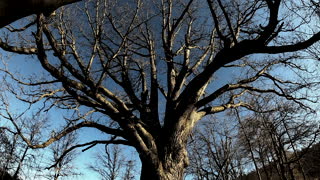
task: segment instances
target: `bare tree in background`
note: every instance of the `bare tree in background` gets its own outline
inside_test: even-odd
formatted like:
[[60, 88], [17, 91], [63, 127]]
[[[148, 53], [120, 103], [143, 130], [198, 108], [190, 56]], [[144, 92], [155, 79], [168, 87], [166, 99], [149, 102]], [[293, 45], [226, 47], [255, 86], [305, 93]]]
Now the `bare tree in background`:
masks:
[[[319, 133], [316, 122], [312, 121], [315, 115], [302, 113], [300, 108], [292, 103], [286, 103], [278, 102], [273, 98], [268, 97], [256, 103], [255, 108], [262, 110], [252, 113], [235, 111], [225, 115], [224, 120], [210, 119], [199, 125], [193, 135], [192, 141], [189, 145], [190, 166], [188, 168], [187, 175], [196, 179], [202, 180], [217, 179], [219, 180], [238, 179], [306, 179], [311, 178], [311, 176], [306, 176], [305, 171], [309, 171], [302, 162], [306, 160], [313, 161], [309, 158], [305, 158], [308, 151], [317, 141]], [[230, 122], [227, 124], [222, 124], [226, 121]], [[268, 109], [269, 106], [270, 111], [262, 111]]]
[[96, 160], [94, 164], [90, 165], [89, 168], [94, 171], [100, 175], [102, 179], [107, 180], [115, 180], [120, 178], [126, 180], [130, 180], [134, 179], [134, 175], [132, 174], [134, 170], [134, 161], [126, 158], [123, 152], [119, 146], [106, 146], [105, 148], [105, 152], [97, 152], [96, 156], [95, 157]]
[[70, 133], [62, 138], [58, 141], [54, 142], [50, 147], [52, 156], [51, 162], [47, 165], [51, 166], [47, 168], [50, 172], [49, 174], [44, 176], [48, 179], [51, 180], [53, 179], [56, 180], [63, 178], [70, 178], [76, 176], [80, 176], [81, 174], [78, 170], [75, 164], [75, 160], [77, 155], [77, 152], [73, 151], [64, 156], [63, 159], [59, 159], [68, 149], [76, 144], [77, 144], [77, 135], [74, 133]]
[[125, 166], [124, 164], [125, 169], [122, 177], [123, 180], [132, 180], [137, 179], [134, 177], [138, 177], [136, 175], [136, 171], [135, 166], [136, 164], [134, 160], [129, 160], [125, 161]]
[[252, 96], [275, 96], [284, 101], [292, 101], [306, 111], [312, 112], [311, 105], [317, 101], [316, 90], [318, 83], [314, 69], [317, 63], [311, 59], [318, 59], [317, 48], [320, 32], [312, 10], [307, 8], [303, 4], [312, 2], [308, 1], [290, 0], [286, 1], [276, 0], [223, 1], [219, 0], [164, 0], [160, 2], [153, 2], [141, 0], [120, 1], [90, 0], [60, 11], [57, 15], [48, 17], [38, 14], [35, 25], [24, 31], [19, 27], [7, 29], [0, 42], [0, 47], [4, 50], [20, 54], [35, 56], [45, 71], [45, 78], [21, 79], [7, 69], [3, 69], [17, 84], [14, 93], [21, 87], [23, 95], [18, 98], [31, 104], [43, 103], [47, 112], [52, 107], [77, 111], [79, 116], [74, 118], [55, 136], [39, 144], [32, 143], [23, 134], [19, 134], [31, 148], [44, 148], [70, 133], [79, 129], [88, 127], [109, 135], [110, 139], [94, 141], [76, 145], [69, 149], [93, 147], [98, 144], [121, 144], [134, 147], [138, 153], [142, 163], [141, 179], [171, 179], [179, 180], [183, 178], [185, 168], [189, 163], [186, 147], [188, 139], [196, 123], [210, 115], [221, 115], [228, 110], [239, 108], [249, 111], [257, 111], [250, 101]]
[[3, 128], [0, 131], [0, 155], [1, 153], [0, 162], [0, 178], [1, 180], [6, 178], [11, 179], [12, 177], [9, 173], [8, 161], [10, 161], [15, 158], [13, 156], [12, 158], [13, 151], [15, 147], [15, 141], [11, 142], [11, 138]]
[[240, 156], [240, 147], [236, 145], [237, 137], [236, 139], [237, 125], [235, 124], [221, 124], [221, 122], [213, 120], [211, 120], [198, 125], [196, 129], [193, 136], [192, 141], [188, 145], [189, 147], [190, 165], [187, 169], [187, 174], [195, 179], [200, 180], [208, 180], [212, 179], [223, 180], [236, 179], [244, 173], [242, 169], [244, 167], [242, 158], [246, 158]]
[[[52, 144], [51, 148], [53, 156], [53, 160], [50, 164], [41, 162], [42, 154], [30, 148], [22, 138], [18, 135], [21, 133], [25, 134], [32, 143], [39, 143], [48, 125], [48, 116], [37, 114], [32, 115], [28, 114], [25, 119], [24, 116], [25, 110], [21, 113], [12, 113], [10, 109], [10, 103], [8, 103], [8, 99], [1, 95], [0, 116], [0, 148], [1, 154], [0, 165], [0, 169], [11, 174], [13, 179], [32, 179], [42, 177], [44, 176], [50, 179], [58, 179], [60, 177], [69, 177], [79, 175], [81, 174], [76, 172], [76, 167], [72, 166], [72, 162], [75, 158], [77, 152], [68, 153], [64, 158], [57, 163], [56, 162], [66, 150], [76, 144], [76, 138], [75, 133], [71, 133]], [[52, 175], [43, 170], [50, 165], [54, 172]], [[15, 126], [19, 126], [21, 129], [17, 133]], [[38, 173], [37, 171], [41, 171], [43, 173]]]
[[[23, 141], [19, 135], [21, 132], [17, 132], [15, 127], [10, 123], [13, 122], [21, 127], [24, 134], [26, 134], [28, 138], [31, 142], [35, 143], [39, 143], [40, 138], [47, 120], [37, 116], [26, 118], [28, 119], [21, 118], [17, 115], [13, 115], [8, 111], [8, 107], [3, 98], [2, 100], [1, 110], [0, 117], [1, 115], [0, 137], [0, 150], [1, 154], [0, 161], [0, 169], [11, 174], [13, 179], [19, 179], [20, 177], [24, 177], [28, 174], [27, 169], [32, 169], [34, 164], [38, 160], [37, 155], [39, 153], [33, 150]], [[38, 120], [33, 120], [34, 117]], [[5, 126], [2, 125], [4, 122]]]
[[[273, 112], [261, 113], [255, 112], [255, 113], [240, 120], [239, 121], [242, 127], [239, 131], [239, 142], [245, 146], [241, 149], [249, 153], [250, 151], [252, 160], [257, 164], [255, 168], [256, 172], [261, 171], [261, 176], [268, 179], [276, 178], [281, 179], [295, 179], [299, 177], [302, 179], [308, 179], [305, 175], [301, 160], [305, 154], [300, 152], [303, 148], [306, 151], [317, 142], [319, 131], [315, 122], [310, 119], [315, 118], [309, 114], [305, 114], [301, 112], [299, 107], [291, 103], [284, 103], [278, 102], [277, 105], [271, 104], [273, 106], [277, 106], [276, 110], [271, 111]], [[269, 102], [265, 99], [263, 103], [261, 102], [257, 105], [260, 110], [263, 106], [268, 107]]]

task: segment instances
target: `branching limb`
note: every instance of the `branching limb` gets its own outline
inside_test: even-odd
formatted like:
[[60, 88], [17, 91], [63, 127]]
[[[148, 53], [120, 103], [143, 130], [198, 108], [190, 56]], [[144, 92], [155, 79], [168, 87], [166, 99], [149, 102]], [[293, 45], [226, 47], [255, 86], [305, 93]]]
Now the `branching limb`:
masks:
[[19, 127], [16, 123], [14, 119], [11, 115], [12, 114], [8, 113], [8, 117], [5, 117], [12, 122], [19, 135], [28, 146], [33, 149], [42, 148], [44, 148], [48, 146], [54, 142], [57, 141], [66, 135], [72, 132], [85, 127], [95, 128], [105, 133], [122, 137], [123, 137], [127, 136], [122, 132], [124, 131], [117, 129], [113, 129], [100, 124], [94, 122], [86, 121], [79, 123], [70, 127], [65, 128], [65, 129], [58, 133], [54, 136], [50, 138], [44, 142], [40, 144], [34, 144], [28, 139], [24, 136]]
[[31, 47], [30, 48], [24, 47], [20, 47], [12, 46], [5, 42], [0, 39], [0, 46], [3, 50], [19, 54], [30, 55], [38, 54], [37, 53], [37, 48]]
[[242, 102], [238, 102], [240, 103], [232, 104], [226, 104], [219, 106], [210, 107], [204, 108], [199, 111], [198, 112], [202, 114], [203, 114], [203, 116], [211, 114], [215, 114], [216, 113], [225, 111], [227, 109], [240, 107], [244, 107], [248, 109], [253, 109], [249, 104]]
[[64, 158], [67, 154], [76, 149], [79, 148], [87, 146], [89, 146], [81, 151], [83, 152], [99, 144], [106, 144], [104, 145], [113, 144], [120, 144], [130, 146], [132, 146], [129, 142], [125, 140], [121, 140], [111, 139], [112, 140], [102, 141], [103, 140], [99, 141], [98, 140], [76, 145], [71, 147], [63, 152], [63, 153], [52, 166], [46, 168], [46, 169], [50, 169], [56, 167]]

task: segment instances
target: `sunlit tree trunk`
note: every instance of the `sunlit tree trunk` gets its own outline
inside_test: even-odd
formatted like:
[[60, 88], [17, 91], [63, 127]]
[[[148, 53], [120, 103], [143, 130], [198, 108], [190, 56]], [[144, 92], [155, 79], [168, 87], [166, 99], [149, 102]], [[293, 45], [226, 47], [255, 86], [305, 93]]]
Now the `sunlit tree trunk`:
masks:
[[[142, 159], [141, 180], [151, 180], [149, 179], [156, 180], [182, 180], [184, 176], [184, 171], [185, 167], [184, 160], [182, 159], [178, 161], [176, 160], [159, 161], [159, 159], [155, 160], [159, 162], [157, 162], [151, 163], [150, 160], [146, 160]], [[174, 156], [179, 156], [176, 152], [175, 154], [171, 154]], [[159, 157], [154, 157], [157, 158]]]

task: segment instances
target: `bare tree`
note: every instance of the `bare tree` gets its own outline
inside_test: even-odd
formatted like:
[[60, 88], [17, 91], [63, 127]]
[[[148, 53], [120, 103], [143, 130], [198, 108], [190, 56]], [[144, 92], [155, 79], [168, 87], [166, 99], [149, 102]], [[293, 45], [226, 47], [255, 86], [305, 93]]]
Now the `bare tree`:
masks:
[[[310, 105], [317, 101], [317, 96], [308, 94], [318, 85], [313, 67], [306, 64], [314, 63], [309, 59], [317, 59], [316, 46], [320, 36], [312, 10], [305, 9], [302, 1], [292, 0], [285, 1], [277, 0], [224, 1], [218, 0], [165, 0], [158, 2], [139, 0], [122, 1], [90, 0], [60, 11], [56, 16], [45, 17], [41, 14], [37, 15], [36, 24], [29, 31], [17, 32], [21, 38], [15, 41], [11, 38], [16, 34], [10, 33], [0, 41], [0, 48], [15, 53], [37, 56], [38, 61], [46, 72], [47, 79], [25, 81], [16, 77], [9, 70], [3, 70], [23, 88], [23, 97], [17, 97], [31, 104], [45, 101], [46, 111], [54, 106], [63, 109], [75, 110], [79, 116], [71, 120], [62, 131], [40, 144], [31, 143], [21, 132], [20, 136], [32, 148], [43, 148], [66, 135], [81, 128], [89, 127], [110, 135], [110, 139], [94, 141], [76, 145], [67, 151], [83, 147], [87, 149], [99, 144], [122, 144], [134, 147], [139, 154], [142, 164], [141, 179], [183, 179], [184, 170], [189, 163], [186, 147], [188, 138], [197, 122], [209, 115], [222, 113], [229, 109], [244, 108], [249, 111], [257, 111], [250, 103], [250, 96], [277, 96], [283, 101], [293, 101], [306, 111], [311, 111]], [[287, 72], [287, 76], [278, 72]], [[95, 119], [96, 115], [104, 117]]]
[[8, 136], [6, 132], [2, 129], [0, 131], [0, 151], [1, 155], [0, 160], [1, 161], [0, 168], [0, 179], [6, 179], [6, 178], [10, 179], [14, 178], [9, 174], [8, 169], [9, 169], [7, 164], [6, 163], [12, 159], [13, 159], [12, 154], [14, 153], [10, 153], [10, 150], [13, 151], [12, 145], [13, 145]]
[[[255, 168], [255, 172], [262, 171], [256, 175], [268, 179], [278, 178], [279, 179], [296, 179], [298, 174], [302, 179], [306, 179], [301, 162], [304, 155], [305, 154], [300, 152], [303, 148], [307, 150], [318, 141], [317, 140], [319, 133], [316, 122], [311, 120], [314, 117], [304, 113], [295, 104], [289, 103], [283, 104], [279, 102], [276, 105], [272, 103], [272, 106], [276, 106], [275, 110], [268, 112], [260, 113], [256, 112], [251, 115], [247, 115], [241, 121], [239, 116], [239, 122], [242, 128], [239, 131], [239, 142], [244, 145], [242, 149], [248, 153], [250, 152], [252, 160], [256, 163]], [[258, 106], [268, 106], [269, 102], [265, 99], [264, 103], [260, 102]]]
[[135, 173], [136, 175], [135, 165], [135, 161], [133, 160], [127, 160], [125, 163], [125, 168], [122, 178], [124, 180], [134, 180], [136, 176]]
[[105, 148], [105, 152], [97, 152], [96, 157], [95, 156], [96, 162], [88, 167], [100, 175], [102, 179], [107, 180], [115, 180], [121, 178], [127, 180], [131, 180], [135, 177], [131, 174], [133, 173], [134, 161], [133, 161], [129, 159], [125, 158], [123, 152], [119, 146], [106, 146]]
[[69, 178], [73, 176], [78, 176], [82, 174], [78, 171], [76, 166], [74, 165], [76, 156], [77, 156], [77, 152], [74, 151], [69, 153], [62, 158], [64, 159], [59, 159], [68, 149], [76, 144], [77, 144], [77, 135], [74, 133], [70, 133], [54, 143], [52, 145], [50, 148], [51, 149], [52, 157], [50, 161], [50, 167], [46, 168], [50, 170], [50, 174], [45, 175], [46, 178], [51, 180], [52, 179], [57, 180], [61, 178]]
[[201, 124], [197, 127], [192, 137], [193, 137], [189, 145], [190, 166], [187, 169], [187, 174], [195, 179], [202, 180], [207, 180], [212, 179], [223, 180], [236, 179], [243, 174], [241, 166], [243, 162], [242, 159], [246, 157], [240, 157], [239, 149], [242, 147], [237, 146], [236, 142], [237, 140], [236, 135], [237, 129], [237, 125], [232, 123], [228, 124], [220, 124], [225, 121], [212, 120], [211, 120]]
[[32, 168], [34, 164], [37, 160], [37, 152], [33, 150], [23, 141], [19, 135], [20, 132], [15, 131], [15, 129], [10, 123], [10, 121], [14, 121], [17, 124], [23, 129], [24, 134], [28, 134], [28, 139], [34, 143], [38, 143], [44, 128], [46, 121], [45, 119], [42, 119], [36, 116], [32, 117], [39, 120], [30, 122], [32, 118], [26, 119], [20, 119], [19, 116], [15, 116], [10, 113], [5, 114], [1, 112], [2, 122], [7, 122], [5, 126], [0, 126], [0, 148], [1, 156], [0, 169], [11, 174], [13, 179], [18, 179], [21, 177], [25, 177], [28, 173], [26, 169]]
[[[243, 179], [247, 178], [252, 179], [306, 179], [311, 178], [306, 176], [302, 161], [306, 160], [305, 156], [307, 151], [317, 142], [319, 131], [317, 127], [317, 122], [312, 120], [314, 116], [303, 112], [299, 107], [292, 103], [288, 103], [282, 104], [281, 102], [273, 103], [277, 99], [268, 97], [269, 99], [265, 98], [260, 102], [254, 105], [256, 110], [261, 109], [253, 113], [247, 112], [240, 112], [236, 109], [220, 119], [209, 119], [209, 122], [201, 123], [196, 129], [189, 147], [190, 165], [186, 174], [195, 179], [221, 179], [225, 180], [232, 179]], [[223, 123], [228, 120], [228, 124]], [[248, 174], [248, 170], [252, 171]]]

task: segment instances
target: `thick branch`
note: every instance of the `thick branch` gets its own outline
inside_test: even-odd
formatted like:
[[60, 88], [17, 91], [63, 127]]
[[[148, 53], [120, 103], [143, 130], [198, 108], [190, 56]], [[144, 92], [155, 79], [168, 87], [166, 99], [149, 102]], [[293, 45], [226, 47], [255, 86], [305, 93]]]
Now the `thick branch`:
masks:
[[33, 47], [28, 48], [24, 47], [20, 47], [12, 46], [5, 42], [3, 42], [0, 38], [0, 46], [3, 50], [19, 54], [24, 54], [29, 55], [38, 53], [37, 52], [37, 48], [31, 48]]
[[305, 49], [311, 46], [316, 43], [320, 40], [320, 32], [319, 32], [315, 34], [308, 39], [304, 41], [296, 43], [291, 45], [275, 46], [267, 46], [260, 48], [254, 49], [255, 52], [258, 53], [278, 54], [279, 53], [293, 52]]
[[249, 109], [253, 109], [252, 108], [250, 105], [243, 102], [238, 102], [240, 103], [234, 104], [230, 103], [218, 106], [204, 108], [199, 111], [199, 113], [203, 113], [203, 117], [205, 115], [219, 113], [217, 112], [222, 112], [226, 110], [227, 109], [239, 107], [244, 107]]
[[76, 145], [71, 147], [63, 152], [63, 153], [58, 159], [52, 166], [46, 168], [46, 169], [50, 169], [57, 166], [57, 164], [61, 162], [66, 155], [73, 150], [81, 147], [88, 146], [90, 146], [82, 151], [84, 151], [88, 149], [90, 147], [91, 148], [96, 145], [101, 144], [107, 144], [105, 145], [112, 144], [121, 144], [131, 146], [131, 145], [128, 141], [124, 140], [110, 140], [106, 141], [100, 140], [102, 141], [95, 140], [97, 141], [92, 141], [87, 143], [81, 144]]
[[30, 15], [34, 14], [43, 13], [48, 14], [52, 12], [56, 9], [62, 6], [76, 2], [80, 1], [82, 0], [22, 0], [24, 1], [18, 0], [1, 0], [0, 5], [0, 28], [1, 28], [17, 20]]
[[12, 117], [9, 114], [11, 122], [13, 123], [19, 135], [25, 141], [29, 147], [34, 149], [39, 148], [44, 148], [48, 146], [54, 142], [57, 141], [68, 134], [81, 128], [87, 127], [94, 128], [95, 128], [105, 133], [117, 136], [123, 137], [127, 136], [122, 132], [124, 131], [117, 129], [113, 129], [100, 124], [94, 122], [86, 121], [79, 123], [73, 126], [67, 128], [62, 131], [56, 135], [50, 138], [46, 141], [40, 144], [32, 144], [32, 142], [24, 136], [18, 126], [14, 121]]

